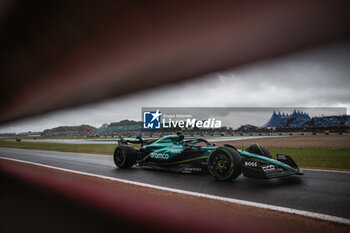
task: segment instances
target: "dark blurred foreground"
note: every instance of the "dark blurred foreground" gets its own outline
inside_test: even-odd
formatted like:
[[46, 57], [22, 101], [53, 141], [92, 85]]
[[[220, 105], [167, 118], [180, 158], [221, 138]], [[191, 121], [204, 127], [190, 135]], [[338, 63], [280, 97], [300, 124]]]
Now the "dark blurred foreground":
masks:
[[349, 2], [345, 0], [276, 1], [263, 0], [246, 2], [238, 1], [134, 1], [51, 1], [44, 0], [32, 2], [23, 0], [11, 1], [1, 1], [0, 9], [0, 124], [18, 119], [59, 109], [119, 96], [146, 89], [197, 77], [207, 73], [226, 69], [338, 40], [348, 39], [350, 18], [349, 11]]

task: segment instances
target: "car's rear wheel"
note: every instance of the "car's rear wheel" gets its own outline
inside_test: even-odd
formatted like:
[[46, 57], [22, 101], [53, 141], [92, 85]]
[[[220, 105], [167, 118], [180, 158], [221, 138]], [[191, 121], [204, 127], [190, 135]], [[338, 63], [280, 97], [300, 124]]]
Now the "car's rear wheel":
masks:
[[133, 147], [124, 145], [116, 147], [116, 148], [113, 155], [114, 162], [117, 167], [122, 168], [128, 168], [132, 166], [136, 163], [137, 155], [136, 151]]
[[256, 143], [255, 144], [251, 144], [246, 150], [247, 152], [263, 156], [270, 158], [272, 158], [272, 156], [269, 150], [263, 146], [260, 145]]
[[219, 147], [217, 148], [211, 152], [208, 158], [208, 165], [209, 173], [218, 180], [225, 181], [233, 180], [234, 179], [238, 177], [241, 173], [241, 157], [238, 151], [228, 147]]

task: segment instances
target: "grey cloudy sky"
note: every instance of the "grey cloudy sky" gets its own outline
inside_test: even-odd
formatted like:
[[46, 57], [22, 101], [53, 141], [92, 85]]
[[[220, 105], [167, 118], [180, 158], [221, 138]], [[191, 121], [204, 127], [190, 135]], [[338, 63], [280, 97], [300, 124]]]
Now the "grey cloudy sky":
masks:
[[209, 74], [198, 79], [174, 85], [165, 86], [116, 99], [111, 99], [95, 104], [91, 104], [68, 110], [58, 111], [32, 118], [11, 123], [0, 127], [0, 133], [11, 132], [39, 131], [49, 128], [65, 125], [74, 125], [89, 124], [99, 128], [103, 123], [108, 123], [126, 119], [141, 120], [141, 107], [263, 107], [346, 107], [349, 115], [350, 105], [350, 42], [340, 42], [314, 49], [260, 62], [235, 69], [222, 72]]

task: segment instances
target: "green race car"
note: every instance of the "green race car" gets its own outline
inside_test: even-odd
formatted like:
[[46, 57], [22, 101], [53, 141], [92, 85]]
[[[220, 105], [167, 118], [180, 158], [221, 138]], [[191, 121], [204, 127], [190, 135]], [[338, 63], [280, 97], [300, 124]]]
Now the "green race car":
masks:
[[[273, 178], [294, 175], [301, 175], [303, 174], [292, 158], [287, 155], [277, 154], [277, 160], [272, 159], [271, 153], [264, 147], [257, 144], [253, 144], [245, 150], [237, 150], [234, 146], [226, 144], [219, 147], [202, 138], [193, 138], [185, 139], [184, 135], [180, 134], [176, 134], [163, 137], [153, 142], [149, 142], [143, 138], [121, 139], [113, 154], [115, 165], [119, 168], [128, 168], [134, 165], [141, 167], [167, 171], [187, 173], [204, 173], [208, 172], [218, 180], [226, 181], [235, 179], [243, 173], [244, 176], [258, 178]], [[135, 149], [127, 143], [137, 143], [141, 144], [141, 149]]]

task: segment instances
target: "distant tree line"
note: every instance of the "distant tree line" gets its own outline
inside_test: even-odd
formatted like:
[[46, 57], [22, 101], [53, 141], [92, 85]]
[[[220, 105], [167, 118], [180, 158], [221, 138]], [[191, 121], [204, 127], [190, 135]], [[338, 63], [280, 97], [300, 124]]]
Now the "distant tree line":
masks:
[[104, 124], [103, 126], [109, 127], [122, 126], [137, 125], [142, 125], [142, 121], [127, 120], [123, 120], [118, 122], [113, 122], [109, 124]]
[[85, 124], [78, 126], [61, 126], [50, 129], [47, 129], [42, 132], [47, 133], [62, 132], [67, 131], [81, 131], [92, 130], [96, 130], [96, 127], [95, 127], [88, 125], [83, 125]]

